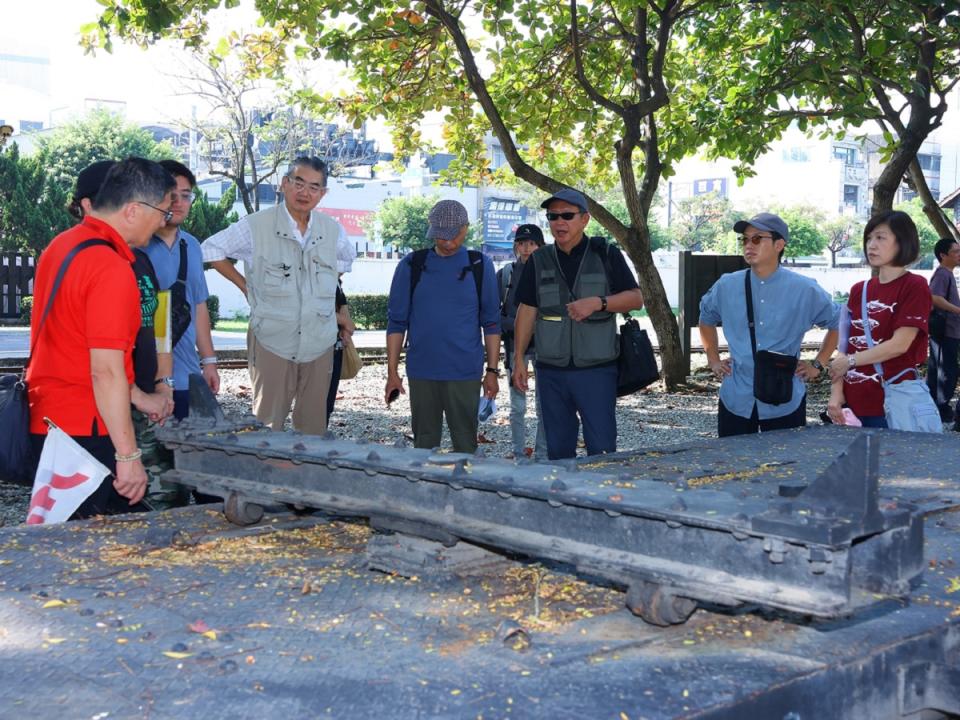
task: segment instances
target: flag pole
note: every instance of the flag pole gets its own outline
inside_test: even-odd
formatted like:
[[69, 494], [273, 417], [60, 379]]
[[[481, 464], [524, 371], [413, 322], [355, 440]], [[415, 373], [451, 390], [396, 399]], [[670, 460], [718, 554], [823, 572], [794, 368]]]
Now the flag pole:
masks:
[[50, 429], [59, 429], [57, 425], [49, 418], [44, 416], [43, 420], [47, 425], [49, 430]]

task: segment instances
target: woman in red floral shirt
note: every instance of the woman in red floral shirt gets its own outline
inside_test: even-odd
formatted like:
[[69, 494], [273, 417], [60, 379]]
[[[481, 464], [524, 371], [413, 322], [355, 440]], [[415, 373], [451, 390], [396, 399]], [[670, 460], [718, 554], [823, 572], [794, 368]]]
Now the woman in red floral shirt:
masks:
[[[848, 345], [830, 362], [830, 375], [833, 382], [827, 412], [833, 423], [844, 424], [842, 409], [846, 405], [861, 421], [864, 427], [888, 427], [884, 411], [884, 377], [889, 381], [910, 368], [915, 369], [926, 361], [927, 353], [928, 320], [931, 309], [931, 295], [925, 278], [907, 271], [906, 266], [918, 259], [919, 241], [916, 227], [909, 215], [900, 211], [888, 211], [871, 218], [864, 230], [863, 249], [869, 264], [878, 275], [851, 287], [848, 303], [850, 327]], [[866, 289], [867, 317], [861, 318], [861, 296]], [[919, 372], [907, 372], [894, 381], [918, 379]], [[864, 328], [865, 321], [869, 325], [874, 346], [869, 345]], [[874, 368], [878, 363], [882, 369], [882, 375]]]

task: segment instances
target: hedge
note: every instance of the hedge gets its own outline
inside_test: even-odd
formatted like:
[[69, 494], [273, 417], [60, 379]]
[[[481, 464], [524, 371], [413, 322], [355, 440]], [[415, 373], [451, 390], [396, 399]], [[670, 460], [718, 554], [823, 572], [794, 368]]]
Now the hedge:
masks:
[[348, 299], [351, 317], [357, 326], [366, 329], [386, 329], [387, 323], [388, 295], [349, 295]]

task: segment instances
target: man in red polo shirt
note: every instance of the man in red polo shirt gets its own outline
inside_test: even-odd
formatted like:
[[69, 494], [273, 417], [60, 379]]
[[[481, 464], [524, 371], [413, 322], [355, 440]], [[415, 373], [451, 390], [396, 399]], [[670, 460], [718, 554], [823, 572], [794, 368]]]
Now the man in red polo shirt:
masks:
[[[37, 338], [27, 375], [31, 413], [30, 427], [38, 458], [48, 429], [43, 418], [49, 418], [114, 473], [77, 509], [73, 519], [145, 509], [140, 503], [146, 488], [147, 478], [137, 449], [130, 411], [131, 402], [147, 414], [154, 414], [145, 394], [130, 388], [133, 384], [132, 349], [141, 324], [139, 291], [131, 265], [134, 259], [130, 247], [143, 247], [168, 217], [174, 180], [159, 164], [140, 158], [128, 158], [112, 167], [83, 222], [56, 237], [42, 253], [36, 271], [34, 300], [37, 312], [33, 313], [31, 335]], [[110, 245], [88, 247], [76, 254], [64, 276], [39, 337], [35, 335], [54, 280], [66, 255], [80, 242], [100, 238]]]

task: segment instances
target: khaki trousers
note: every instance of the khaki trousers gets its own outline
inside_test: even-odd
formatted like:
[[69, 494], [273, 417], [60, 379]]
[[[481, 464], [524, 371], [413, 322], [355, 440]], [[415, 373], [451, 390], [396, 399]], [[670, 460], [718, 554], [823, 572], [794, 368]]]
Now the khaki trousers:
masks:
[[334, 351], [333, 347], [315, 360], [304, 363], [287, 360], [272, 353], [259, 343], [253, 333], [248, 331], [248, 366], [253, 388], [253, 411], [258, 419], [275, 431], [281, 431], [293, 404], [293, 415], [292, 420], [294, 429], [307, 434], [322, 434], [327, 429], [327, 399], [331, 381]]

